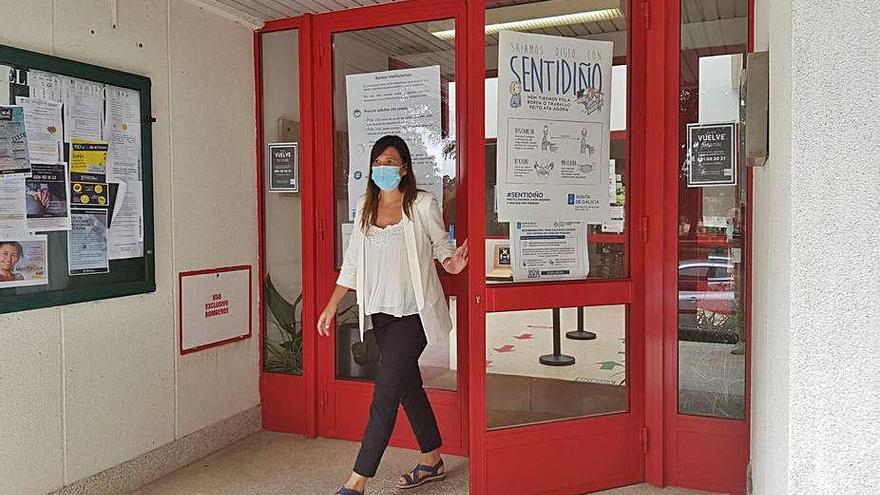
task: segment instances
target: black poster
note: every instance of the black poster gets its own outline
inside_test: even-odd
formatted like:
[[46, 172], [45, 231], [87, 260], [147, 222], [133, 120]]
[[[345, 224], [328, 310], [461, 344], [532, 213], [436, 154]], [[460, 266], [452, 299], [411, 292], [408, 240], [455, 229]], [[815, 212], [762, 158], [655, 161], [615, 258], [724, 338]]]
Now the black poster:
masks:
[[298, 147], [297, 143], [271, 143], [269, 146], [269, 192], [298, 192]]
[[737, 185], [736, 163], [735, 136], [735, 123], [725, 123], [723, 124], [688, 124], [687, 131], [688, 155], [687, 159], [688, 187], [695, 187]]

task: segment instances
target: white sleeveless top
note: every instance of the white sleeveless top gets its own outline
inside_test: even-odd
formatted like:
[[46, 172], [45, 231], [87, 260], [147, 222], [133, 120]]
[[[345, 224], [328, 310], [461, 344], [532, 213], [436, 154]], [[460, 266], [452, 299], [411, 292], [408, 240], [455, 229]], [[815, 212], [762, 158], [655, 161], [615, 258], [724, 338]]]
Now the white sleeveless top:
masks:
[[374, 225], [370, 227], [364, 246], [364, 256], [369, 262], [365, 264], [364, 315], [383, 313], [398, 317], [416, 314], [419, 310], [413, 286], [407, 254], [405, 229], [402, 218], [398, 223], [381, 228]]

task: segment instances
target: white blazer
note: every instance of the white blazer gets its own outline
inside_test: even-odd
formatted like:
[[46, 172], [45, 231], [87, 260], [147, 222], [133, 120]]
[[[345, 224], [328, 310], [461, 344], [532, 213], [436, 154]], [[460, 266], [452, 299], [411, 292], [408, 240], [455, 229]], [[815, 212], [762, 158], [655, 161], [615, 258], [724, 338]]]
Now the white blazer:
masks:
[[[429, 344], [437, 340], [446, 340], [452, 324], [445, 296], [437, 274], [434, 259], [443, 260], [454, 255], [455, 249], [445, 228], [439, 205], [433, 194], [420, 190], [412, 204], [411, 219], [404, 213], [403, 220], [405, 231], [407, 257], [418, 310]], [[366, 238], [361, 228], [361, 220], [365, 197], [359, 199], [354, 225], [337, 284], [357, 291], [361, 337], [367, 329], [372, 328], [372, 321], [364, 313], [364, 245]]]

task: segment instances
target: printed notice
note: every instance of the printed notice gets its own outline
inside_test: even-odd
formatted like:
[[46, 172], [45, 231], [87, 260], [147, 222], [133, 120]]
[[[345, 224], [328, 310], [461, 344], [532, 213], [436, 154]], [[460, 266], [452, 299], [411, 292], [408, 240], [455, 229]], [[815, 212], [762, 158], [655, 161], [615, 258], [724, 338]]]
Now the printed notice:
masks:
[[737, 185], [736, 163], [735, 136], [736, 127], [735, 123], [722, 123], [718, 124], [687, 124], [687, 132], [688, 154], [686, 159], [688, 174], [688, 187], [724, 186]]
[[502, 31], [499, 40], [498, 118], [498, 141], [496, 201], [499, 221], [529, 221], [546, 222], [559, 220], [600, 223], [609, 217], [608, 170], [610, 131], [611, 83], [613, 46], [611, 42]]
[[0, 289], [25, 286], [44, 285], [48, 284], [47, 235], [27, 235], [18, 237], [8, 237], [0, 236]]
[[360, 197], [365, 191], [369, 178], [370, 152], [374, 143], [384, 135], [398, 135], [406, 141], [412, 156], [412, 166], [419, 188], [433, 193], [442, 207], [443, 201], [443, 176], [454, 176], [455, 160], [447, 149], [448, 143], [441, 135], [440, 66], [418, 68], [350, 75], [346, 76], [346, 82], [349, 141], [349, 166], [348, 189], [349, 220], [354, 220], [356, 206]]
[[25, 177], [21, 174], [14, 175], [0, 175], [0, 237], [8, 237], [12, 235], [24, 234], [27, 230], [27, 220], [25, 210]]
[[126, 182], [120, 183], [115, 201], [109, 233], [109, 243], [108, 252], [110, 260], [139, 257], [143, 257], [143, 242], [144, 238], [142, 181]]
[[71, 209], [71, 229], [68, 233], [68, 271], [71, 276], [109, 272], [108, 247], [107, 210], [102, 208], [96, 209]]
[[106, 167], [108, 151], [108, 143], [101, 141], [91, 141], [75, 139], [70, 143], [70, 205], [75, 206], [95, 206], [104, 207], [109, 206], [108, 193], [108, 186], [106, 180]]
[[0, 175], [17, 174], [30, 174], [30, 165], [24, 111], [21, 106], [0, 106]]
[[53, 163], [63, 160], [62, 104], [51, 101], [18, 96], [15, 102], [23, 108], [27, 137], [27, 141], [30, 160], [34, 162]]
[[74, 138], [97, 141], [102, 139], [102, 128], [104, 104], [104, 84], [73, 78], [63, 78], [62, 83], [62, 92], [65, 124], [64, 129], [64, 140], [69, 143]]
[[64, 99], [62, 85], [62, 79], [58, 75], [40, 71], [32, 70], [28, 72], [27, 80], [29, 89], [29, 94], [31, 98], [39, 99], [53, 102], [62, 103]]
[[114, 182], [142, 181], [141, 160], [141, 130], [140, 91], [108, 85], [105, 90], [106, 98], [106, 119], [104, 133], [104, 139], [108, 142], [107, 169], [107, 181]]
[[32, 177], [25, 179], [25, 196], [27, 219], [27, 229], [33, 231], [49, 231], [70, 230], [70, 225], [67, 172], [65, 163], [32, 163]]
[[543, 223], [533, 222], [516, 222], [511, 224], [513, 272], [514, 281], [530, 281], [576, 279], [586, 278], [589, 271], [588, 263], [585, 222], [570, 222], [560, 221]]
[[12, 68], [4, 65], [0, 65], [0, 105], [8, 105], [12, 103], [10, 97], [10, 76]]

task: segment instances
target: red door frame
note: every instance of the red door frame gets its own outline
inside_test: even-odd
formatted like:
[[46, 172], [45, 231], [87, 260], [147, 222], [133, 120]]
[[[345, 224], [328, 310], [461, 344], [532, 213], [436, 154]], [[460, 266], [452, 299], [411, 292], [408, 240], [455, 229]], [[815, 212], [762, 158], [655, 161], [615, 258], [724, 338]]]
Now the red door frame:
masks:
[[[333, 119], [333, 68], [332, 37], [334, 33], [454, 18], [457, 30], [465, 26], [465, 0], [410, 0], [322, 14], [315, 17], [314, 30], [315, 87], [324, 89], [315, 93], [317, 163], [334, 163], [333, 142], [335, 129]], [[335, 354], [333, 345], [321, 345], [318, 350], [319, 384], [320, 391], [318, 429], [321, 436], [348, 439], [359, 439], [365, 425], [372, 394], [372, 383], [336, 379], [335, 374]], [[458, 391], [428, 389], [428, 396], [434, 408], [444, 440], [443, 451], [453, 454], [467, 455], [467, 415], [462, 413], [467, 407], [467, 339], [464, 331], [458, 334]], [[335, 286], [335, 223], [336, 215], [334, 195], [319, 196], [316, 211], [319, 224], [318, 259], [319, 272], [334, 275], [317, 279], [318, 304], [327, 299]], [[415, 448], [417, 444], [402, 414], [390, 441], [392, 445]], [[444, 289], [448, 295], [455, 295], [464, 300], [462, 277], [443, 277]], [[463, 52], [465, 37], [457, 36], [455, 41], [457, 78], [467, 73]], [[458, 100], [456, 127], [460, 144], [462, 131], [469, 126], [465, 102]], [[319, 167], [316, 176], [317, 184], [334, 184], [333, 167]], [[468, 207], [463, 195], [457, 194], [456, 210], [459, 220], [463, 218]], [[468, 328], [466, 317], [459, 317], [457, 328]], [[458, 160], [457, 173], [464, 174], [463, 160]], [[326, 342], [333, 342], [334, 334]], [[458, 221], [456, 228], [465, 222]]]
[[[470, 480], [472, 493], [518, 493], [571, 494], [639, 482], [644, 479], [643, 435], [645, 394], [644, 341], [647, 331], [642, 301], [645, 255], [661, 240], [647, 236], [649, 223], [642, 213], [649, 207], [644, 201], [646, 185], [644, 178], [644, 114], [638, 112], [645, 99], [645, 58], [650, 58], [645, 50], [645, 26], [641, 23], [643, 4], [630, 1], [628, 11], [628, 89], [630, 114], [627, 127], [629, 182], [627, 205], [629, 278], [609, 281], [572, 282], [553, 284], [516, 284], [486, 287], [483, 270], [469, 270], [468, 281], [472, 297], [469, 304], [471, 346], [469, 354], [472, 364], [485, 361], [485, 312], [624, 303], [629, 306], [628, 381], [630, 389], [628, 413], [555, 422], [525, 427], [486, 431], [486, 374], [484, 366], [472, 366], [470, 373]], [[468, 36], [476, 40], [469, 49], [469, 66], [472, 70], [467, 98], [469, 108], [484, 108], [484, 4], [475, 1], [469, 8]], [[485, 183], [482, 113], [467, 131], [469, 163], [478, 165], [467, 172], [469, 185]], [[485, 235], [485, 188], [468, 187], [468, 199], [470, 203], [468, 238], [481, 240]], [[620, 440], [629, 445], [620, 456], [632, 460], [624, 471], [613, 465], [615, 456], [594, 455], [603, 446], [615, 443], [611, 440]], [[471, 266], [483, 267], [483, 250], [472, 250]], [[577, 455], [577, 447], [592, 439], [594, 452], [584, 449]], [[592, 472], [589, 481], [575, 472]], [[588, 462], [590, 466], [578, 465], [578, 461]]]
[[[258, 205], [257, 211], [259, 256], [260, 371], [259, 381], [263, 427], [270, 430], [302, 434], [312, 437], [317, 436], [317, 421], [315, 412], [317, 407], [316, 334], [307, 330], [315, 327], [317, 312], [314, 304], [303, 304], [303, 372], [302, 376], [264, 372], [265, 350], [264, 283], [266, 276], [265, 235], [266, 237], [264, 199], [265, 195], [263, 105], [262, 70], [262, 35], [271, 32], [297, 29], [298, 36], [300, 122], [310, 122], [314, 119], [312, 78], [308, 77], [313, 67], [311, 46], [312, 32], [312, 15], [303, 16], [272, 22], [254, 32], [255, 109], [256, 123], [256, 161]], [[308, 205], [314, 204], [315, 182], [313, 162], [314, 152], [314, 129], [309, 126], [300, 126], [300, 192], [302, 208], [302, 287], [303, 301], [315, 301], [316, 251], [313, 234], [316, 224], [314, 216], [308, 214]]]
[[[678, 410], [678, 279], [679, 245], [679, 120], [681, 40], [681, 0], [661, 0], [662, 18], [657, 20], [664, 26], [665, 38], [654, 40], [666, 46], [665, 67], [657, 67], [655, 76], [663, 73], [665, 86], [656, 96], [659, 105], [666, 105], [662, 110], [664, 131], [656, 139], [659, 158], [665, 163], [657, 180], [664, 185], [667, 206], [661, 212], [664, 247], [661, 283], [655, 303], [663, 316], [662, 344], [656, 348], [660, 355], [662, 383], [656, 384], [663, 389], [662, 404], [654, 404], [654, 419], [664, 427], [663, 443], [655, 454], [666, 459], [662, 469], [647, 478], [654, 484], [679, 486], [725, 493], [746, 493], [746, 471], [750, 456], [751, 332], [751, 252], [752, 169], [747, 169], [745, 182], [747, 207], [744, 229], [745, 252], [743, 256], [746, 275], [744, 282], [746, 362], [745, 369], [745, 419], [736, 420], [680, 414]], [[747, 51], [753, 50], [754, 0], [749, 0]]]
[[[448, 452], [469, 455], [471, 493], [488, 493], [490, 469], [488, 454], [492, 447], [518, 447], [521, 453], [532, 443], [544, 443], [554, 435], [564, 436], [584, 431], [584, 420], [565, 421], [524, 429], [486, 432], [486, 374], [483, 366], [467, 366], [485, 360], [485, 314], [487, 310], [524, 309], [541, 303], [546, 307], [620, 302], [622, 296], [631, 303], [631, 362], [642, 362], [644, 383], [630, 385], [643, 391], [630, 396], [630, 408], [643, 404], [640, 422], [647, 447], [640, 478], [657, 486], [671, 485], [736, 492], [744, 490], [744, 475], [731, 480], [730, 464], [714, 462], [726, 448], [748, 458], [750, 363], [747, 359], [746, 420], [737, 422], [677, 414], [677, 172], [678, 122], [679, 0], [632, 1], [628, 10], [630, 18], [630, 95], [642, 94], [640, 108], [630, 100], [629, 149], [630, 182], [638, 188], [634, 173], [643, 173], [643, 190], [631, 190], [630, 218], [630, 275], [641, 269], [641, 280], [601, 282], [602, 292], [579, 295], [567, 289], [552, 298], [544, 291], [522, 287], [486, 288], [482, 270], [468, 270], [465, 275], [443, 281], [448, 293], [459, 294], [458, 329], [458, 334], [459, 391], [432, 391], [431, 398], [436, 407], [451, 406], [459, 411], [451, 426], [459, 431], [458, 440], [446, 443]], [[329, 32], [380, 27], [389, 18], [397, 24], [453, 17], [457, 20], [456, 73], [466, 95], [459, 100], [457, 141], [465, 151], [458, 163], [458, 231], [473, 239], [485, 236], [485, 202], [481, 188], [467, 186], [485, 182], [485, 150], [483, 111], [465, 112], [463, 108], [484, 108], [485, 47], [483, 27], [485, 7], [483, 1], [447, 0], [431, 2], [408, 1], [270, 22], [255, 34], [256, 102], [261, 281], [265, 278], [264, 243], [262, 117], [260, 33], [299, 28], [301, 121], [315, 123], [315, 127], [302, 126], [302, 162], [303, 203], [316, 204], [316, 185], [332, 183], [332, 167], [315, 167], [314, 163], [332, 163], [332, 93], [314, 91], [315, 87], [332, 87], [332, 74], [327, 66], [331, 57]], [[332, 347], [317, 344], [314, 332], [305, 331], [303, 377], [261, 373], [260, 387], [265, 428], [357, 440], [361, 432], [358, 428], [341, 428], [320, 420], [321, 408], [335, 407], [331, 381], [340, 384], [336, 391], [357, 398], [352, 408], [367, 411], [369, 384], [335, 381]], [[332, 264], [332, 236], [335, 217], [331, 200], [317, 206], [317, 215], [303, 215], [304, 301], [305, 328], [311, 328], [320, 304], [333, 284], [317, 279], [317, 263]], [[750, 275], [751, 213], [747, 213], [745, 262]], [[408, 430], [396, 432], [392, 444], [415, 447]], [[696, 479], [678, 468], [696, 463], [706, 474]], [[483, 267], [484, 250], [471, 250], [471, 266]], [[610, 427], [611, 417], [588, 419], [596, 430]], [[570, 493], [590, 486], [569, 487], [536, 493]], [[752, 45], [753, 0], [749, 12], [749, 49]], [[643, 342], [635, 341], [637, 322], [643, 325]], [[750, 356], [750, 312], [747, 305], [747, 343]], [[752, 171], [748, 172], [747, 194], [751, 205]], [[534, 473], [536, 484], [547, 480], [545, 473]], [[649, 257], [663, 260], [662, 267], [648, 262]], [[751, 277], [747, 275], [745, 291], [750, 294]], [[637, 294], [643, 294], [640, 311]], [[266, 332], [261, 317], [261, 336]], [[318, 25], [323, 36], [314, 35]]]

